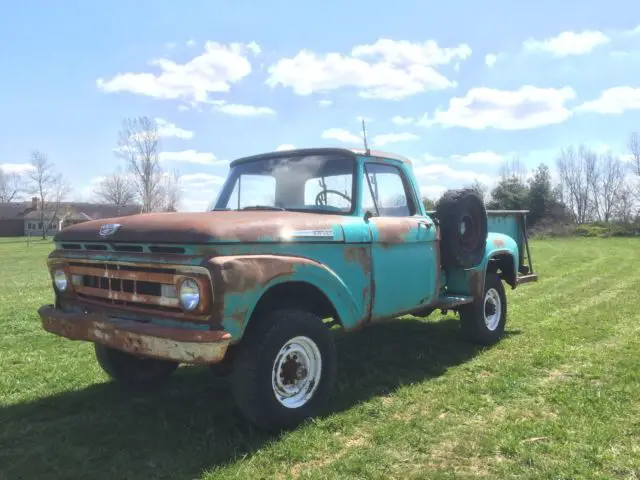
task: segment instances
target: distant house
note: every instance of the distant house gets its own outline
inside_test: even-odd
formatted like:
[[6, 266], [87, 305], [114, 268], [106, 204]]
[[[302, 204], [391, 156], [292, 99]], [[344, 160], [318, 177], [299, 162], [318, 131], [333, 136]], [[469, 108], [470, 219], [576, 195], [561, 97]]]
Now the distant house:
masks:
[[[140, 207], [136, 205], [130, 205], [119, 207], [115, 205], [78, 202], [62, 202], [57, 212], [48, 210], [44, 210], [44, 222], [47, 235], [53, 235], [60, 230], [71, 225], [91, 220], [121, 216], [127, 216], [140, 213]], [[0, 236], [40, 235], [43, 229], [42, 212], [38, 207], [38, 200], [35, 196], [31, 202], [23, 202], [6, 204], [0, 204]]]

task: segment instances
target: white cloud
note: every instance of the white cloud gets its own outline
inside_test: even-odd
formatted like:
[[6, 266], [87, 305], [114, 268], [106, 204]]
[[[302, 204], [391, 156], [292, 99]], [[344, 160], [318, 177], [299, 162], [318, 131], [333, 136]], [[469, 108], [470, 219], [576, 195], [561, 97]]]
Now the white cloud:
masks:
[[190, 48], [195, 46], [196, 44], [196, 43], [194, 39], [190, 39], [186, 42], [186, 46]]
[[419, 187], [421, 196], [433, 199], [437, 199], [441, 197], [443, 193], [447, 190], [447, 187], [441, 185], [437, 185], [428, 183], [429, 184], [420, 184]]
[[231, 84], [239, 82], [251, 72], [251, 64], [247, 57], [249, 51], [255, 52], [259, 47], [253, 42], [249, 44], [233, 43], [225, 45], [214, 42], [207, 42], [203, 53], [184, 64], [180, 64], [165, 58], [152, 60], [149, 64], [160, 69], [159, 73], [120, 73], [110, 79], [99, 78], [96, 86], [106, 92], [127, 92], [162, 99], [183, 99], [198, 102], [206, 102], [211, 92], [229, 92]]
[[183, 112], [189, 111], [189, 107], [185, 105], [180, 105], [177, 107], [178, 111]]
[[279, 85], [292, 88], [296, 94], [304, 96], [321, 91], [328, 91], [343, 88], [355, 88], [363, 98], [397, 99], [431, 90], [440, 90], [457, 85], [436, 70], [436, 66], [448, 64], [457, 59], [464, 60], [472, 54], [469, 45], [461, 44], [452, 48], [441, 48], [433, 39], [423, 43], [413, 43], [406, 41], [396, 41], [389, 39], [379, 39], [373, 44], [355, 46], [349, 55], [337, 53], [319, 54], [303, 49], [294, 57], [281, 59], [269, 67], [269, 76], [266, 82], [271, 88]]
[[9, 173], [24, 174], [33, 169], [32, 165], [25, 163], [15, 164], [17, 163], [7, 163], [3, 164], [0, 164], [0, 168], [4, 173], [11, 174]]
[[574, 109], [579, 112], [593, 112], [603, 114], [620, 114], [627, 110], [635, 110], [640, 109], [640, 88], [636, 88], [627, 86], [620, 86], [611, 88], [603, 91], [599, 98], [584, 103]]
[[295, 149], [295, 146], [291, 144], [280, 144], [276, 149], [276, 151], [280, 151], [293, 150]]
[[399, 125], [405, 125], [412, 124], [416, 122], [416, 119], [412, 117], [396, 116], [395, 115], [392, 119], [392, 123]]
[[498, 165], [504, 162], [506, 158], [505, 156], [492, 151], [481, 151], [479, 152], [474, 152], [462, 155], [459, 154], [450, 156], [450, 159], [461, 163], [485, 165]]
[[275, 115], [276, 113], [273, 109], [268, 107], [239, 104], [230, 104], [222, 100], [217, 100], [210, 103], [214, 104], [214, 109], [223, 113], [229, 114], [229, 115], [246, 117], [250, 116]]
[[246, 47], [256, 55], [262, 52], [261, 48], [256, 42], [252, 41]]
[[175, 152], [161, 152], [158, 159], [162, 162], [180, 162], [198, 164], [224, 164], [228, 162], [224, 160], [218, 160], [211, 152], [200, 152], [191, 149]]
[[490, 184], [499, 178], [495, 175], [469, 170], [454, 169], [446, 164], [438, 163], [436, 164], [420, 165], [413, 168], [416, 176], [422, 181], [430, 183], [443, 183], [444, 179], [460, 182], [470, 183], [477, 179], [479, 181], [486, 184]]
[[606, 44], [610, 42], [610, 38], [599, 31], [584, 31], [580, 32], [566, 31], [556, 36], [542, 40], [529, 39], [524, 42], [523, 46], [526, 51], [539, 51], [552, 54], [558, 57], [563, 57], [571, 55], [583, 55], [589, 53], [598, 46]]
[[165, 137], [167, 138], [172, 137], [184, 139], [191, 139], [194, 135], [194, 131], [186, 130], [176, 126], [175, 124], [171, 123], [164, 119], [160, 118], [156, 118], [155, 120], [158, 127], [158, 135], [161, 137]]
[[448, 127], [455, 126], [479, 130], [490, 128], [505, 130], [515, 130], [528, 129], [565, 122], [571, 115], [571, 111], [564, 105], [567, 101], [575, 98], [576, 94], [572, 88], [566, 87], [560, 89], [548, 88], [539, 88], [532, 86], [523, 86], [519, 89], [514, 91], [506, 91], [483, 87], [473, 88], [463, 97], [455, 97], [450, 99], [448, 109], [444, 111], [436, 111], [431, 119], [426, 115], [418, 123], [423, 126], [438, 124]]
[[206, 173], [196, 173], [194, 174], [187, 174], [180, 176], [180, 181], [186, 186], [193, 188], [220, 186], [225, 182], [225, 177], [217, 175]]
[[363, 140], [361, 135], [357, 135], [350, 132], [344, 129], [335, 128], [331, 128], [326, 130], [322, 132], [321, 138], [326, 139], [335, 140], [340, 142], [361, 144]]
[[496, 63], [497, 59], [497, 55], [495, 54], [488, 54], [486, 55], [485, 56], [485, 62], [486, 66], [491, 67]]
[[418, 140], [419, 136], [412, 133], [402, 132], [398, 133], [380, 134], [373, 137], [373, 145], [381, 147], [388, 144]]
[[332, 100], [324, 99], [323, 100], [319, 100], [318, 103], [320, 106], [325, 107], [329, 106], [333, 104], [333, 102]]

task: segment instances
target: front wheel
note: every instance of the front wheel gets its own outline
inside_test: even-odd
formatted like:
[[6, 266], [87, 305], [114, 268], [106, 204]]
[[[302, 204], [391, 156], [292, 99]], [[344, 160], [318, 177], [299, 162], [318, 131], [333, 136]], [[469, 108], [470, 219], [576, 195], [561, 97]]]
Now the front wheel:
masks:
[[114, 380], [131, 388], [142, 389], [159, 386], [165, 383], [171, 375], [178, 367], [180, 363], [152, 358], [139, 357], [95, 342], [94, 347], [97, 360], [102, 369]]
[[476, 343], [487, 345], [495, 343], [503, 336], [507, 318], [507, 300], [503, 283], [498, 275], [494, 273], [488, 273], [486, 276], [483, 297], [474, 301], [474, 303], [462, 306], [460, 310], [461, 326], [463, 334], [466, 338]]
[[256, 324], [252, 325], [241, 344], [233, 365], [232, 392], [239, 409], [251, 422], [264, 429], [273, 431], [294, 428], [306, 419], [317, 415], [328, 399], [334, 383], [337, 363], [335, 344], [332, 333], [317, 316], [307, 312], [294, 310], [281, 310], [253, 320]]

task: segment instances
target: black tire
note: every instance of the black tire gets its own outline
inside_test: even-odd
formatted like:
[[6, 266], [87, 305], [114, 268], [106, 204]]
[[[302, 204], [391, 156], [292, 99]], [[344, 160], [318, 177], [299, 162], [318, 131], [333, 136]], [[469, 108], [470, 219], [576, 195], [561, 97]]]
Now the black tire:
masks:
[[178, 367], [180, 363], [157, 359], [139, 357], [98, 343], [94, 343], [95, 354], [98, 362], [102, 369], [114, 380], [130, 388], [139, 389], [154, 388], [163, 385]]
[[[246, 418], [258, 427], [270, 431], [278, 431], [294, 428], [307, 419], [316, 416], [324, 406], [330, 395], [334, 384], [337, 368], [336, 350], [333, 335], [318, 316], [299, 310], [279, 310], [254, 319], [239, 347], [233, 366], [232, 381], [232, 393], [239, 409]], [[309, 400], [302, 405], [294, 407], [286, 407], [277, 399], [272, 382], [276, 368], [276, 359], [286, 357], [279, 357], [280, 350], [289, 340], [299, 336], [305, 337], [316, 345], [321, 360], [313, 365], [321, 365], [321, 372], [314, 392]], [[307, 368], [307, 375], [313, 375], [313, 368]], [[300, 368], [292, 367], [300, 372]], [[282, 380], [285, 376], [277, 376]], [[309, 384], [307, 391], [311, 388]]]
[[472, 189], [448, 190], [438, 202], [435, 209], [441, 232], [441, 240], [440, 244], [442, 265], [446, 268], [471, 268], [481, 263], [484, 257], [488, 230], [488, 223], [486, 209], [482, 198]]
[[[475, 343], [483, 345], [490, 345], [495, 343], [503, 337], [507, 318], [507, 300], [503, 283], [498, 275], [494, 273], [488, 273], [485, 279], [484, 292], [482, 298], [478, 299], [471, 304], [465, 305], [459, 308], [461, 323], [461, 329], [465, 338]], [[500, 316], [497, 320], [487, 322], [486, 317], [494, 312]], [[499, 300], [499, 305], [496, 305], [496, 299]]]

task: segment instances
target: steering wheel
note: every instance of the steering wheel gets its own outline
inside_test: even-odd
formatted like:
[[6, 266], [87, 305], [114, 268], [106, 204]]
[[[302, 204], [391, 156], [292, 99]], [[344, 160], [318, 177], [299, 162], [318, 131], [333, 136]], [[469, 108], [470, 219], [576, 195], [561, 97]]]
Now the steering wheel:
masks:
[[[332, 193], [337, 195], [343, 198], [349, 202], [350, 203], [351, 203], [351, 199], [348, 195], [336, 190], [327, 189], [320, 191], [317, 195], [315, 199], [315, 203], [317, 206], [326, 205], [327, 197], [327, 193]], [[321, 198], [321, 196], [324, 196], [324, 204]]]

